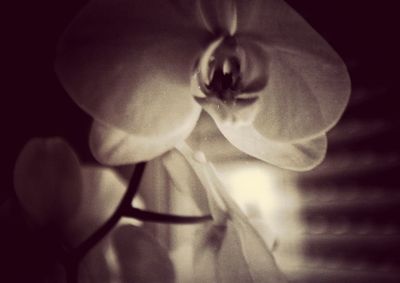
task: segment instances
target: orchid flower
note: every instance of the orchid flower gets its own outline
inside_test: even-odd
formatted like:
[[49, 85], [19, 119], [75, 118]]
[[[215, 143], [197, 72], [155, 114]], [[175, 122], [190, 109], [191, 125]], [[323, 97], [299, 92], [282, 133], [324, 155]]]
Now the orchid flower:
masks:
[[[282, 168], [300, 171], [311, 169], [321, 162], [326, 152], [326, 132], [336, 124], [344, 110], [349, 98], [350, 84], [345, 65], [331, 47], [291, 8], [282, 0], [257, 0], [253, 1], [229, 0], [208, 1], [204, 0], [180, 1], [151, 0], [146, 2], [127, 0], [96, 0], [89, 3], [70, 25], [60, 42], [56, 63], [56, 70], [61, 82], [74, 101], [94, 118], [90, 136], [90, 147], [95, 157], [102, 163], [110, 165], [132, 164], [153, 159], [177, 149], [186, 161], [186, 167], [193, 171], [190, 178], [197, 178], [206, 195], [213, 222], [198, 236], [195, 260], [198, 264], [195, 276], [205, 270], [210, 272], [209, 282], [232, 282], [233, 265], [242, 282], [285, 282], [284, 277], [277, 267], [267, 245], [230, 197], [212, 165], [200, 150], [189, 146], [196, 134], [200, 120], [209, 115], [221, 135], [237, 149], [249, 155]], [[231, 266], [221, 258], [231, 250], [237, 257], [237, 262]], [[169, 166], [172, 179], [177, 183], [182, 183], [176, 175]], [[207, 140], [208, 136], [200, 136], [199, 144]]]
[[[174, 278], [173, 266], [165, 250], [135, 222], [121, 219], [111, 231], [104, 237], [94, 242], [89, 239], [113, 215], [121, 201], [126, 190], [126, 184], [112, 169], [95, 166], [81, 165], [76, 155], [64, 141], [58, 138], [51, 139], [33, 139], [24, 147], [16, 162], [14, 178], [16, 194], [21, 205], [33, 227], [42, 234], [45, 250], [54, 250], [49, 255], [54, 254], [57, 258], [50, 259], [55, 264], [63, 264], [66, 269], [66, 277], [75, 276], [80, 280], [70, 279], [66, 282], [138, 282], [173, 282]], [[47, 277], [50, 282], [63, 282], [62, 271], [57, 273], [57, 277]], [[79, 265], [72, 268], [76, 268], [74, 276], [69, 264]], [[157, 273], [148, 272], [152, 269], [156, 269]], [[91, 241], [94, 245], [87, 245]]]
[[322, 161], [326, 150], [326, 132], [336, 124], [348, 101], [350, 90], [349, 78], [344, 63], [328, 44], [313, 29], [309, 24], [282, 0], [249, 1], [231, 0], [208, 1], [204, 0], [177, 1], [153, 0], [144, 2], [127, 0], [97, 0], [89, 3], [70, 25], [60, 43], [56, 63], [57, 73], [66, 90], [77, 103], [94, 118], [90, 141], [92, 152], [99, 161], [110, 165], [127, 164], [152, 159], [168, 151], [190, 136], [203, 110], [211, 116], [222, 135], [234, 146], [245, 153], [279, 167], [301, 171], [311, 169]]

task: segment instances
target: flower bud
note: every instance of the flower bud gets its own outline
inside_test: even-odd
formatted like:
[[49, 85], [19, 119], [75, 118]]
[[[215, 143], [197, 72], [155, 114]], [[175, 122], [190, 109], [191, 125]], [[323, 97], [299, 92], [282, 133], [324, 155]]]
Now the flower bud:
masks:
[[81, 177], [78, 158], [68, 145], [61, 138], [42, 139], [36, 138], [29, 141], [20, 154], [17, 159], [14, 171], [14, 183], [17, 196], [23, 208], [32, 219], [33, 221], [42, 226], [58, 226], [73, 216], [79, 205], [81, 189]]

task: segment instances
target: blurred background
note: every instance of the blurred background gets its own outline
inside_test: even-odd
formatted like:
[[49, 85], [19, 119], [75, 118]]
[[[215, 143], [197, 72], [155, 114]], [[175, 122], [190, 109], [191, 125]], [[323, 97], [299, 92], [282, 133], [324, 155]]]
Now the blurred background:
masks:
[[[275, 185], [269, 181], [260, 181], [283, 190], [289, 190], [295, 200], [279, 197], [282, 204], [278, 215], [292, 215], [295, 208], [296, 224], [282, 234], [295, 236], [299, 250], [281, 248], [282, 264], [292, 282], [312, 283], [339, 282], [359, 283], [366, 282], [400, 282], [400, 181], [398, 176], [400, 172], [400, 115], [398, 111], [399, 95], [399, 49], [397, 45], [399, 18], [394, 1], [347, 1], [289, 0], [289, 4], [294, 8], [328, 41], [341, 56], [348, 67], [352, 81], [352, 94], [350, 103], [341, 121], [329, 134], [329, 148], [327, 158], [321, 166], [307, 173], [298, 174], [270, 171], [277, 175]], [[56, 44], [59, 36], [73, 17], [86, 1], [70, 0], [53, 1], [16, 1], [7, 4], [3, 10], [6, 15], [5, 31], [2, 42], [3, 54], [2, 110], [3, 120], [2, 142], [3, 154], [2, 185], [0, 189], [0, 203], [12, 194], [12, 171], [16, 156], [30, 137], [62, 136], [66, 138], [84, 161], [93, 161], [86, 142], [91, 119], [75, 105], [62, 88], [55, 75], [53, 68]], [[21, 235], [12, 240], [24, 241]], [[281, 239], [281, 247], [285, 247], [285, 239]]]

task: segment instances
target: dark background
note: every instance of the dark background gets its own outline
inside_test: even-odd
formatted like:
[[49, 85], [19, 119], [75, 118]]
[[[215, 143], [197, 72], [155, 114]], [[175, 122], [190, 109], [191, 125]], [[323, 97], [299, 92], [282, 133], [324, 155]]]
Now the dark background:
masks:
[[[386, 200], [391, 200], [393, 192], [400, 192], [398, 175], [400, 161], [399, 144], [400, 116], [398, 112], [399, 52], [397, 41], [399, 34], [399, 16], [394, 1], [290, 0], [290, 4], [330, 43], [346, 62], [352, 79], [353, 93], [350, 104], [337, 128], [332, 131], [327, 161], [319, 170], [300, 178], [305, 192], [309, 188], [332, 186], [339, 188], [353, 186], [361, 190], [361, 198], [369, 193], [368, 189], [372, 184], [387, 195]], [[1, 104], [3, 118], [1, 139], [3, 152], [1, 160], [3, 166], [0, 193], [0, 202], [12, 194], [12, 173], [15, 159], [25, 143], [32, 137], [64, 136], [78, 152], [82, 160], [92, 160], [87, 146], [87, 134], [91, 119], [73, 103], [61, 86], [54, 73], [53, 64], [58, 37], [86, 1], [69, 0], [9, 2], [2, 10], [6, 14], [2, 42], [3, 65]], [[304, 211], [304, 218], [312, 224], [314, 215], [323, 215], [329, 219], [334, 215], [344, 213], [356, 224], [363, 219], [358, 215], [372, 215], [377, 223], [388, 223], [394, 227], [399, 227], [399, 202], [389, 205], [384, 201], [369, 207], [363, 206], [357, 210], [357, 205], [327, 210]], [[350, 257], [363, 256], [363, 251], [374, 263], [386, 260], [394, 262], [399, 259], [399, 241], [387, 245], [379, 240], [372, 245], [367, 242], [357, 250], [350, 250]], [[308, 250], [311, 255], [319, 252], [328, 258], [335, 249], [349, 249], [349, 245], [330, 244], [315, 247], [311, 243]], [[358, 279], [352, 276], [352, 281], [328, 278], [314, 282], [377, 282], [373, 279]], [[388, 280], [379, 279], [380, 282], [397, 282]], [[313, 282], [311, 277], [304, 282]]]
[[5, 71], [2, 95], [3, 99], [2, 106], [4, 117], [2, 139], [5, 156], [3, 163], [6, 167], [3, 185], [1, 189], [0, 200], [9, 192], [12, 185], [11, 179], [14, 162], [24, 144], [32, 137], [60, 136], [67, 137], [70, 143], [80, 152], [87, 152], [87, 147], [85, 141], [90, 121], [89, 117], [75, 105], [60, 85], [54, 72], [53, 63], [55, 56], [57, 42], [60, 35], [77, 12], [87, 1], [27, 1], [21, 2], [15, 1], [9, 9], [3, 9], [7, 16], [6, 40], [3, 40]]

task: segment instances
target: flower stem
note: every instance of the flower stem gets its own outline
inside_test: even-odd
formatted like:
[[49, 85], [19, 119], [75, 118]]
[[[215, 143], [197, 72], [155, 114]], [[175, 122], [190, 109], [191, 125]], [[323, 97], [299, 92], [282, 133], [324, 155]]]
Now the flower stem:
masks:
[[171, 224], [193, 224], [202, 222], [212, 220], [211, 215], [197, 216], [182, 216], [145, 211], [131, 206], [133, 200], [138, 191], [144, 171], [146, 163], [138, 163], [136, 166], [131, 178], [128, 188], [119, 205], [110, 218], [98, 229], [90, 236], [80, 244], [77, 248], [73, 249], [67, 253], [61, 253], [60, 259], [63, 262], [67, 277], [67, 283], [78, 283], [78, 276], [79, 262], [95, 245], [109, 233], [122, 217], [131, 217], [139, 220], [157, 222]]
[[139, 220], [146, 221], [163, 223], [170, 224], [192, 224], [199, 223], [212, 220], [211, 215], [197, 216], [184, 216], [169, 214], [164, 214], [155, 212], [147, 211], [132, 207], [127, 207], [123, 214], [128, 217], [132, 217]]
[[131, 206], [131, 203], [139, 188], [139, 187], [145, 167], [146, 163], [142, 162], [137, 164], [134, 171], [132, 176], [127, 190], [124, 196], [116, 210], [112, 216], [95, 232], [81, 244], [78, 247], [75, 252], [77, 253], [78, 258], [81, 258], [95, 245], [114, 227], [121, 218], [126, 208]]

